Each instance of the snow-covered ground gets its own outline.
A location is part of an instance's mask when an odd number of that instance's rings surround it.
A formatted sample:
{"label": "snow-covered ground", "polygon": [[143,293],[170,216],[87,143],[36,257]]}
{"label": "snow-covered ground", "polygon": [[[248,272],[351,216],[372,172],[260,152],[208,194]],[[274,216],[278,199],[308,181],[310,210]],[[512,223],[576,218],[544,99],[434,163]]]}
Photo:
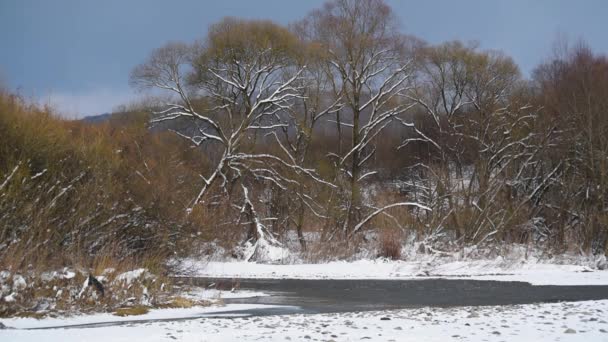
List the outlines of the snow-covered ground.
{"label": "snow-covered ground", "polygon": [[515,262],[509,262],[500,257],[492,260],[448,261],[435,260],[415,261],[360,260],[351,262],[341,261],[320,264],[294,264],[286,265],[264,264],[245,262],[209,262],[190,259],[182,261],[179,274],[186,276],[241,278],[275,278],[328,279],[397,279],[430,278],[462,278],[480,280],[519,281],[528,282],[534,285],[608,285],[608,271],[603,271],[580,265],[556,264],[519,261]]}
{"label": "snow-covered ground", "polygon": [[228,310],[245,310],[254,309],[262,307],[267,308],[274,307],[267,305],[233,304],[228,307],[221,304],[221,299],[236,298],[245,298],[266,296],[268,295],[262,292],[244,290],[232,291],[224,291],[213,289],[194,288],[181,293],[181,297],[191,299],[195,301],[204,300],[211,300],[211,306],[195,306],[187,308],[174,308],[152,309],[147,313],[142,315],[120,317],[109,313],[83,314],[76,314],[71,316],[49,317],[42,319],[13,317],[15,318],[0,318],[0,322],[6,326],[19,329],[37,328],[61,326],[92,324],[108,322],[141,321],[150,320],[191,318],[215,313]]}
{"label": "snow-covered ground", "polygon": [[[403,309],[399,310],[305,315],[297,314],[256,317],[247,316],[242,310],[277,308],[281,307],[256,304],[235,304],[177,309],[155,309],[142,316],[119,317],[108,314],[99,314],[45,319],[23,318],[0,319],[0,323],[13,329],[0,329],[0,341],[126,341],[249,341],[253,340],[386,341],[510,341],[608,341],[608,300],[595,301],[476,307]],[[515,281],[524,281],[539,285],[608,285],[608,271],[600,271],[583,264],[575,265],[536,262],[508,261],[498,258],[494,260],[438,260],[410,261],[364,260],[318,264],[273,265],[242,262],[206,262],[194,259],[182,261],[180,274],[212,277],[247,278],[379,279],[404,279],[436,277]],[[241,290],[233,292],[210,289],[194,289],[182,293],[183,297],[195,299],[213,299],[263,296],[265,293]],[[33,328],[115,322],[130,322],[122,325],[105,325],[85,328],[26,330]],[[225,311],[241,311],[231,315]]]}
{"label": "snow-covered ground", "polygon": [[[273,309],[281,307],[256,304],[235,304],[221,305],[221,298],[255,297],[267,295],[261,292],[238,290],[233,292],[213,289],[183,288],[181,296],[194,300],[213,299],[216,305],[174,309],[154,309],[141,316],[118,317],[108,313],[43,319],[25,318],[0,319],[0,341],[130,341],[247,341],[254,340],[385,341],[444,341],[448,340],[485,341],[608,341],[608,300],[567,303],[554,303],[502,306],[443,308],[421,308],[384,311],[305,315],[297,314],[256,317],[250,317],[241,310]],[[608,285],[608,271],[599,269],[598,263],[606,260],[584,259],[560,261],[523,258],[507,259],[502,257],[481,260],[446,258],[432,256],[405,261],[374,260],[338,261],[316,264],[262,264],[239,261],[207,261],[196,259],[181,260],[177,275],[186,276],[245,278],[357,279],[390,279],[459,278],[482,280],[522,281],[537,285]],[[104,324],[85,328],[26,330],[32,328],[105,323],[122,322],[127,324],[120,325]],[[227,311],[242,311],[230,315]],[[3,325],[16,329],[1,329]]]}
{"label": "snow-covered ground", "polygon": [[[14,318],[0,319],[0,323],[8,327],[19,329],[40,328],[63,326],[82,325],[103,323],[132,321],[133,322],[151,320],[160,320],[189,318],[212,314],[229,310],[248,310],[262,307],[269,308],[275,306],[247,304],[231,304],[227,306],[214,305],[206,307],[196,306],[189,308],[177,308],[153,309],[143,315],[119,317],[109,313],[85,314],[76,315],[68,317],[49,317],[41,319],[31,318]],[[5,340],[0,338],[0,342]]]}
{"label": "snow-covered ground", "polygon": [[[294,315],[259,317],[201,318],[190,320],[146,323],[83,329],[23,330],[0,330],[0,341],[40,341],[51,342],[88,341],[126,341],[130,342],[145,341],[251,341],[255,340],[330,341],[498,341],[608,341],[608,300],[571,303],[537,304],[510,306],[445,308],[426,308],[391,311],[306,315]],[[37,321],[29,319],[22,321],[21,327],[44,325],[47,320]],[[223,310],[235,308],[238,305],[229,305]]]}

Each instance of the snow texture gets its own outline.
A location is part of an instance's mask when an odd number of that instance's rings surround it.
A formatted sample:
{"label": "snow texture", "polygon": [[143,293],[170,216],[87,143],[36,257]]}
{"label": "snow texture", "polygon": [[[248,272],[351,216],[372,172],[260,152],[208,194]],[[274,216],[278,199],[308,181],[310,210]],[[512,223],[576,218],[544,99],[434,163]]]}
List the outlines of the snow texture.
{"label": "snow texture", "polygon": [[130,285],[136,280],[143,276],[147,279],[150,277],[153,277],[146,269],[142,268],[134,270],[125,272],[120,274],[115,278],[114,282],[118,283],[119,282],[125,282],[126,285]]}
{"label": "snow texture", "polygon": [[361,260],[349,262],[343,261],[338,261],[321,264],[298,264],[286,265],[264,264],[245,262],[231,262],[201,261],[194,259],[182,260],[180,276],[186,276],[240,278],[268,278],[279,279],[286,278],[309,279],[403,279],[428,278],[462,278],[478,280],[515,281],[527,282],[535,285],[608,285],[608,271],[595,270],[583,265],[566,265],[527,262],[521,261],[509,262],[500,257],[493,260],[461,261],[442,262],[441,260],[429,261],[415,261]]}
{"label": "snow texture", "polygon": [[265,293],[257,291],[241,290],[237,290],[225,291],[214,289],[208,289],[196,288],[181,295],[182,297],[194,300],[207,299],[220,299],[243,298],[247,298],[267,296],[269,295]]}
{"label": "snow texture", "polygon": [[274,245],[270,243],[265,239],[258,239],[255,244],[247,242],[243,253],[245,256],[245,260],[255,260],[259,261],[272,263],[277,262],[288,259],[290,255],[289,250],[286,248],[278,245]]}
{"label": "snow texture", "polygon": [[86,278],[85,279],[82,286],[80,291],[77,296],[77,298],[81,298],[82,296],[86,291],[88,287],[88,284],[89,280],[90,279]]}
{"label": "snow texture", "polygon": [[[108,313],[100,313],[88,315],[76,315],[68,317],[49,317],[41,319],[29,318],[19,318],[17,317],[4,319],[0,319],[0,323],[8,327],[19,329],[41,328],[48,327],[65,326],[89,324],[113,322],[123,322],[127,321],[132,322],[151,320],[178,319],[199,317],[203,315],[212,314],[216,312],[223,312],[227,310],[248,310],[253,309],[278,307],[279,306],[248,304],[233,304],[225,306],[220,306],[206,307],[196,306],[189,308],[178,308],[152,309],[147,313],[142,315],[121,317]],[[1,338],[2,334],[0,329],[0,341],[6,341]],[[110,338],[109,341],[114,341]]]}
{"label": "snow texture", "polygon": [[[0,341],[35,341],[56,342],[85,341],[89,342],[126,341],[130,342],[145,341],[250,341],[254,340],[333,341],[495,341],[608,341],[608,324],[607,320],[608,300],[571,303],[532,304],[528,305],[448,308],[423,308],[388,311],[378,311],[332,314],[247,317],[240,315],[223,315],[227,318],[199,318],[191,320],[156,322],[82,329],[24,330],[14,329],[0,330]],[[38,320],[30,319],[1,321],[4,325],[22,328],[68,323],[51,319]],[[210,313],[216,310],[243,309],[252,305],[230,305],[226,307],[201,310],[190,310],[190,313]],[[163,317],[178,317],[190,309],[180,309],[172,312],[164,311]],[[81,318],[73,318],[70,323],[85,323]],[[157,315],[151,312],[148,317]]]}
{"label": "snow texture", "polygon": [[27,287],[27,284],[24,277],[20,275],[15,275],[13,278],[13,289],[18,291],[23,290]]}

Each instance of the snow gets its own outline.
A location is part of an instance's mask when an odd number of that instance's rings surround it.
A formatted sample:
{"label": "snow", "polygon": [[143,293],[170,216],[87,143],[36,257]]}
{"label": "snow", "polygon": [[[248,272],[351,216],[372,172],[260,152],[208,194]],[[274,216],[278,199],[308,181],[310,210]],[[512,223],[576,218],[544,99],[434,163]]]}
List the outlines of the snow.
{"label": "snow", "polygon": [[140,268],[138,269],[126,272],[120,274],[115,278],[114,282],[124,282],[127,284],[125,285],[130,285],[133,281],[141,277],[142,275],[147,278],[152,276],[153,275],[149,274],[145,268]]}
{"label": "snow", "polygon": [[[41,319],[29,318],[14,318],[0,319],[0,322],[6,326],[18,329],[25,329],[51,327],[90,324],[95,324],[113,322],[133,322],[151,320],[181,319],[198,317],[228,310],[247,310],[265,308],[274,308],[280,306],[251,304],[231,304],[224,306],[196,306],[189,308],[178,308],[152,309],[146,314],[134,316],[116,316],[111,313],[101,313],[86,315],[78,315],[67,317],[49,317]],[[5,341],[1,337],[0,341]]]}
{"label": "snow", "polygon": [[[570,303],[532,304],[527,305],[448,308],[421,308],[390,311],[375,311],[331,314],[248,317],[224,314],[225,318],[199,318],[190,320],[155,322],[81,329],[25,330],[0,330],[0,341],[43,341],[47,342],[64,341],[104,341],[200,341],[311,340],[358,341],[362,340],[383,341],[511,341],[608,341],[608,324],[606,316],[608,300]],[[20,321],[1,321],[8,326],[21,322],[20,327],[44,326],[52,323],[47,319],[40,321],[24,319]],[[244,309],[246,305],[231,305],[217,310]],[[212,313],[215,309],[208,308],[197,313]]]}
{"label": "snow", "polygon": [[71,271],[67,271],[67,269],[64,274],[62,276],[63,279],[71,279],[75,277],[76,275],[76,273]]}
{"label": "snow", "polygon": [[0,283],[0,297],[5,294],[9,293],[11,290],[10,286],[3,284]]}
{"label": "snow", "polygon": [[13,289],[16,290],[22,290],[26,288],[27,286],[27,284],[24,277],[20,275],[17,275],[13,276]]}
{"label": "snow", "polygon": [[287,248],[276,245],[271,244],[264,239],[258,239],[255,244],[247,243],[244,249],[245,260],[255,259],[260,261],[271,262],[276,262],[288,259],[290,255],[289,251]]}
{"label": "snow", "polygon": [[61,272],[53,271],[42,272],[40,275],[40,279],[44,282],[49,282],[57,278],[62,279],[71,279],[75,277],[76,273],[66,268],[64,268]]}
{"label": "snow", "polygon": [[46,169],[42,170],[43,171],[37,173],[30,178],[32,180],[34,180],[40,177],[46,173],[47,171],[47,169]]}
{"label": "snow", "polygon": [[15,300],[16,293],[15,295],[15,293],[11,293],[11,294],[4,297],[4,301],[8,303],[14,302]]}
{"label": "snow", "polygon": [[206,289],[196,288],[182,295],[184,297],[190,299],[213,299],[246,298],[268,296],[268,294],[263,292],[255,291],[244,290],[232,291],[225,291],[214,289]]}
{"label": "snow", "polygon": [[80,291],[77,296],[77,298],[81,298],[82,296],[86,291],[88,287],[89,280],[87,276],[84,281]]}
{"label": "snow", "polygon": [[[270,305],[237,304],[232,304],[225,306],[216,303],[214,306],[194,306],[190,308],[174,308],[152,309],[147,313],[143,315],[120,317],[110,313],[84,314],[70,316],[52,317],[48,317],[40,320],[33,318],[14,318],[0,319],[0,323],[10,327],[22,329],[48,327],[70,325],[76,325],[111,322],[138,321],[160,319],[176,319],[198,317],[202,315],[229,310],[243,310],[279,307]],[[186,292],[180,296],[196,301],[203,300],[211,301],[220,299],[235,298],[249,298],[254,297],[267,296],[267,294],[259,291],[237,290],[225,291],[214,289],[205,289],[196,287]],[[144,273],[139,271],[125,275],[125,280],[134,275],[142,276]],[[88,283],[88,279],[86,279],[82,290],[86,290]],[[4,298],[9,302],[14,293]]]}
{"label": "snow", "polygon": [[187,259],[182,261],[178,275],[183,276],[216,277],[226,278],[319,279],[405,279],[428,278],[462,278],[478,280],[513,281],[527,282],[536,285],[608,285],[608,271],[593,270],[583,265],[567,265],[527,262],[509,262],[500,257],[493,260],[461,261],[442,262],[438,261],[391,261],[379,259],[375,260],[337,261],[320,264],[295,264],[287,265],[265,264],[238,261],[232,262],[202,261],[195,259]]}
{"label": "snow", "polygon": [[115,268],[109,267],[111,268],[107,268],[102,271],[102,276],[106,276],[114,273],[116,270]]}
{"label": "snow", "polygon": [[44,282],[48,282],[53,280],[56,276],[56,272],[44,272],[40,274],[40,279]]}
{"label": "snow", "polygon": [[[254,317],[242,311],[283,307],[272,305],[248,304],[229,304],[225,306],[196,306],[191,308],[153,309],[145,315],[124,317],[118,317],[109,313],[40,319],[28,318],[0,319],[0,324],[17,329],[0,330],[0,341],[126,341],[130,342],[167,340],[192,341],[305,340],[358,341],[368,339],[376,341],[444,341],[448,340],[491,341],[519,340],[524,341],[608,341],[608,300],[594,301],[475,307],[432,308],[428,307],[395,310],[324,314],[297,314]],[[447,260],[434,258],[414,261],[364,260],[308,264],[275,265],[246,262],[224,262],[189,259],[182,262],[182,275],[239,278],[391,279],[440,278],[461,278],[485,280],[525,281],[538,285],[608,285],[608,271],[594,270],[585,265],[545,263],[532,260],[509,260],[499,257],[493,260]],[[194,288],[181,296],[194,299],[213,299],[263,296],[265,293],[250,291],[223,291],[212,289]],[[127,282],[147,275],[144,269],[118,274],[117,279]],[[66,329],[28,330],[22,329],[87,324],[106,323],[95,327]],[[129,322],[118,327],[111,322]]]}

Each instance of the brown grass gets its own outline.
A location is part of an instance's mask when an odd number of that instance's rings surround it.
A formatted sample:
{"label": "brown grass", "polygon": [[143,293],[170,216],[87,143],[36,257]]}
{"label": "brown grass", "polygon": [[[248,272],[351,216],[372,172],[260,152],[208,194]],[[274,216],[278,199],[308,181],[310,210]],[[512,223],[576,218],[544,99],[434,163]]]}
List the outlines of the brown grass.
{"label": "brown grass", "polygon": [[402,234],[398,230],[394,229],[385,229],[380,232],[379,237],[379,245],[378,256],[380,257],[387,258],[393,260],[398,260],[401,258],[402,238]]}
{"label": "brown grass", "polygon": [[132,316],[141,315],[145,314],[149,312],[149,308],[148,307],[139,305],[139,306],[128,307],[122,308],[117,309],[114,313],[115,316],[125,317],[126,316]]}
{"label": "brown grass", "polygon": [[213,303],[211,301],[203,300],[194,300],[179,296],[177,296],[172,298],[168,301],[164,303],[157,304],[156,307],[161,308],[190,308],[194,306],[208,306]]}
{"label": "brown grass", "polygon": [[194,301],[187,298],[181,297],[174,297],[170,302],[166,303],[163,304],[163,307],[170,308],[189,308],[194,306],[198,304]]}
{"label": "brown grass", "polygon": [[16,166],[17,172],[0,191],[0,269],[40,271],[68,266],[92,269],[94,273],[109,267],[118,268],[117,264],[134,262],[156,271],[177,243],[180,251],[188,251],[181,239],[192,242],[191,232],[194,225],[184,221],[183,210],[175,210],[193,197],[196,190],[189,181],[196,178],[194,170],[199,171],[206,157],[187,148],[183,141],[166,132],[153,133],[146,129],[146,117],[137,113],[129,114],[130,121],[95,125],[60,119],[51,109],[32,105],[19,97],[0,90],[0,185]]}
{"label": "brown grass", "polygon": [[25,311],[24,312],[20,312],[15,315],[16,317],[25,318],[30,318],[41,319],[45,317],[46,317],[46,313],[41,312],[37,312]]}

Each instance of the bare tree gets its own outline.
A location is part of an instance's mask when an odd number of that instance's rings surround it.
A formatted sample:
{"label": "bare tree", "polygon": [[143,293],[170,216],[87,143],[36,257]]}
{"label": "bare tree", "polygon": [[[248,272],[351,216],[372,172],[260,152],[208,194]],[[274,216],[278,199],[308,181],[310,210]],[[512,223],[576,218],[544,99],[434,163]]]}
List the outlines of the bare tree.
{"label": "bare tree", "polygon": [[573,246],[570,242],[575,241],[585,252],[604,253],[608,248],[608,215],[606,214],[608,205],[608,121],[605,114],[608,106],[608,58],[604,55],[595,55],[584,42],[579,42],[573,46],[563,39],[555,52],[555,56],[535,70],[534,79],[540,103],[544,108],[542,112],[542,124],[555,127],[556,135],[552,142],[551,151],[537,161],[547,169],[559,163],[563,164],[563,172],[560,173],[555,186],[538,205],[545,206],[547,221],[556,248],[567,248]]}
{"label": "bare tree", "polygon": [[[309,152],[315,136],[315,131],[321,121],[337,113],[344,107],[342,96],[334,97],[329,79],[324,71],[322,52],[318,45],[310,43],[310,26],[301,23],[291,26],[292,31],[300,40],[302,44],[297,62],[300,67],[306,66],[302,77],[299,81],[304,93],[294,102],[294,106],[287,111],[289,125],[281,128],[281,136],[274,134],[275,140],[295,158],[294,162],[300,165],[313,165],[318,161],[310,160]],[[298,191],[290,192],[291,201],[295,206],[294,214],[288,215],[295,227],[302,250],[306,250],[306,243],[303,233],[305,214],[309,212],[319,219],[324,220],[328,218],[326,214],[327,206],[319,203],[314,196],[306,195],[305,182],[301,179]]]}
{"label": "bare tree", "polygon": [[[207,175],[201,175],[202,183],[199,193],[187,209],[190,213],[197,204],[204,202],[208,193],[215,187],[227,196],[240,184],[242,204],[237,206],[249,225],[248,240],[256,245],[253,251],[247,258],[263,259],[272,246],[276,247],[281,245],[268,230],[252,197],[255,182],[264,182],[276,185],[279,189],[287,189],[288,185],[297,183],[297,175],[309,177],[328,186],[332,185],[320,179],[313,170],[302,167],[288,149],[282,149],[280,154],[254,152],[253,147],[260,135],[271,134],[286,126],[283,113],[293,107],[295,100],[303,96],[303,85],[302,81],[305,65],[298,66],[293,60],[298,44],[297,40],[288,30],[266,21],[247,21],[228,18],[211,27],[206,41],[194,47],[173,43],[155,51],[148,62],[136,68],[132,74],[132,84],[163,89],[176,93],[177,100],[156,113],[153,123],[185,118],[191,120],[194,130],[193,134],[176,133],[189,140],[195,145],[215,144],[220,148],[221,154],[214,163],[214,169]],[[195,106],[195,99],[202,105],[200,109]]]}
{"label": "bare tree", "polygon": [[516,66],[511,59],[496,52],[480,52],[475,45],[467,46],[459,42],[452,42],[425,48],[420,54],[416,84],[408,95],[431,120],[434,125],[434,132],[415,130],[412,138],[406,139],[403,146],[414,141],[426,141],[433,151],[427,163],[417,164],[426,178],[423,192],[438,216],[436,224],[445,225],[447,220],[462,241],[484,241],[512,226],[521,211],[548,186],[557,169],[545,174],[540,174],[535,159],[546,144],[551,133],[551,129],[535,131],[538,109],[525,102],[525,98],[515,96],[523,84]]}
{"label": "bare tree", "polygon": [[334,97],[344,99],[345,110],[337,112],[336,121],[339,130],[348,130],[351,137],[349,148],[341,154],[335,156],[336,164],[343,173],[348,190],[341,227],[344,234],[348,236],[360,229],[361,214],[370,206],[362,203],[361,192],[361,185],[377,172],[367,164],[373,157],[375,150],[373,142],[394,119],[411,109],[413,104],[405,100],[404,96],[411,83],[412,69],[413,65],[408,54],[414,41],[398,32],[396,19],[389,6],[380,0],[353,1],[349,0],[330,1],[321,9],[312,12],[300,25],[311,27],[310,40],[321,46],[324,51],[325,72],[331,83]]}

